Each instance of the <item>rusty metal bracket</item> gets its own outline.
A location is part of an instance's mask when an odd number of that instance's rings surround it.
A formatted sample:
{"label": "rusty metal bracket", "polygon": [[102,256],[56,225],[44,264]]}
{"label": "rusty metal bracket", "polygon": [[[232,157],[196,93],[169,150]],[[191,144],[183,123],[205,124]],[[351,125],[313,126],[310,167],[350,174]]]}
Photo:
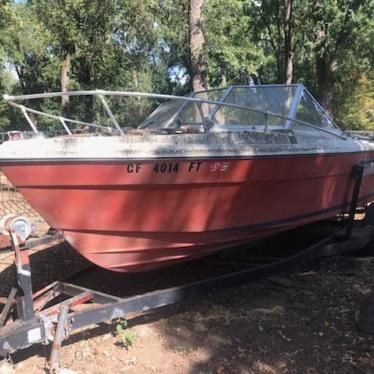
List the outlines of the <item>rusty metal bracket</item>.
{"label": "rusty metal bracket", "polygon": [[0,328],[4,325],[7,319],[12,308],[13,308],[16,297],[17,292],[17,288],[13,286],[6,301],[6,303],[3,308],[0,317]]}
{"label": "rusty metal bracket", "polygon": [[65,305],[61,307],[59,314],[57,325],[51,352],[49,364],[49,372],[52,374],[58,374],[60,367],[60,352],[63,340],[66,338],[67,334],[68,321],[67,318],[69,310],[69,306]]}
{"label": "rusty metal bracket", "polygon": [[34,318],[33,299],[32,291],[31,274],[30,264],[28,251],[21,251],[18,237],[12,229],[10,235],[12,246],[14,250],[15,256],[15,267],[17,282],[17,315],[19,319],[26,321],[32,320]]}

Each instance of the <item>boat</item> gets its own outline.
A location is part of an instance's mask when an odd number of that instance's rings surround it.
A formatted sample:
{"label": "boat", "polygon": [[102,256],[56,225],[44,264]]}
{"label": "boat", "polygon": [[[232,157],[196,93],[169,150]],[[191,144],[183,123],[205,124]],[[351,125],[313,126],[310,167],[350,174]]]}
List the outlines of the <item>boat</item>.
{"label": "boat", "polygon": [[[60,230],[68,243],[91,262],[112,271],[129,272],[146,271],[205,256],[223,249],[245,243],[312,222],[344,214],[349,208],[354,182],[351,177],[352,166],[374,160],[374,143],[342,131],[302,84],[286,85],[233,86],[196,92],[185,96],[178,96],[149,93],[99,90],[46,93],[3,97],[9,104],[21,110],[32,130],[27,132],[11,132],[8,139],[0,147],[0,169],[38,213],[54,228]],[[110,121],[89,122],[45,112],[32,107],[34,100],[61,100],[63,94],[75,99],[89,96],[102,105]],[[151,99],[163,102],[136,127],[124,128],[111,109],[115,98]],[[374,199],[374,175],[364,175],[359,200],[362,205]],[[65,133],[51,137],[51,132],[39,130],[44,123],[41,117],[59,123]],[[80,133],[74,133],[71,126],[79,127]]]}

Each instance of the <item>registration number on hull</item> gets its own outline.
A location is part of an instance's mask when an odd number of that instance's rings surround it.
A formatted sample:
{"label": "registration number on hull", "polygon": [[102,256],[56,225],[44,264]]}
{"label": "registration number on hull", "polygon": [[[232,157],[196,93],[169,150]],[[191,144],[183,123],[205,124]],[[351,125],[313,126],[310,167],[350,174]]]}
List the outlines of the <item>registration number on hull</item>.
{"label": "registration number on hull", "polygon": [[170,174],[182,172],[194,173],[202,171],[206,166],[209,172],[223,172],[227,171],[230,167],[231,162],[227,161],[210,161],[206,162],[200,161],[181,162],[159,162],[154,164],[130,163],[126,165],[126,169],[127,173],[138,173],[142,172],[145,168],[150,166],[153,172],[157,174],[169,173]]}

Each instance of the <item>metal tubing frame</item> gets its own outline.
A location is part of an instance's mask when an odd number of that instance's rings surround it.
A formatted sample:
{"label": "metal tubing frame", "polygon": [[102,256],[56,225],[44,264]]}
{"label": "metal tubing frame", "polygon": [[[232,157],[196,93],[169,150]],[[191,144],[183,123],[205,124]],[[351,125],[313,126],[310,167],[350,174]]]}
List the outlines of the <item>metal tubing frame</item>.
{"label": "metal tubing frame", "polygon": [[360,192],[361,184],[364,170],[364,166],[361,164],[354,166],[351,173],[354,183],[351,201],[348,220],[344,237],[347,241],[351,238],[354,220],[355,215]]}
{"label": "metal tubing frame", "polygon": [[99,94],[97,95],[96,95],[101,101],[104,107],[104,108],[111,120],[118,132],[122,135],[124,135],[124,133],[122,129],[118,123],[116,119],[108,105],[104,98],[104,96],[100,94]]}
{"label": "metal tubing frame", "polygon": [[[300,84],[296,86],[295,98],[294,96],[294,98],[290,109],[288,115],[289,118],[295,118],[296,116],[297,109],[299,105],[301,99],[302,93],[305,88],[303,85]],[[289,129],[291,125],[291,123],[288,119],[287,121],[284,128]]]}
{"label": "metal tubing frame", "polygon": [[350,207],[348,220],[344,237],[345,240],[349,240],[351,238],[353,229],[354,219],[359,199],[363,175],[367,175],[374,174],[374,160],[369,160],[360,163],[356,165],[352,168],[351,175],[354,181],[354,183]]}
{"label": "metal tubing frame", "polygon": [[35,315],[34,313],[33,302],[32,286],[31,279],[31,271],[29,258],[28,251],[21,251],[18,238],[16,234],[11,230],[9,232],[12,246],[14,250],[15,256],[15,267],[17,283],[17,312],[18,318],[25,321],[29,321],[33,319]]}
{"label": "metal tubing frame", "polygon": [[69,310],[69,306],[62,306],[60,310],[59,316],[53,343],[50,358],[49,365],[49,369],[50,373],[58,373],[60,366],[60,354],[62,343],[66,334],[66,330],[68,326],[67,317]]}
{"label": "metal tubing frame", "polygon": [[[241,105],[212,100],[199,99],[194,97],[159,94],[128,91],[116,91],[94,90],[90,91],[84,90],[82,91],[58,92],[12,96],[4,95],[3,99],[11,105],[18,107],[22,107],[27,111],[46,116],[60,120],[61,117],[37,111],[32,109],[15,103],[15,101],[60,97],[63,96],[86,96],[90,95],[97,96],[117,96],[151,98],[169,100],[182,100],[192,102],[203,103],[221,106],[225,106],[243,110],[246,110],[274,117],[279,118],[320,131],[345,140],[347,136],[329,130],[300,120],[268,111],[264,111]],[[69,121],[73,123],[82,123],[81,121],[73,120],[63,117],[64,121]],[[98,125],[86,123],[82,122],[86,125],[105,129],[105,127]],[[280,85],[285,87],[288,85]],[[242,87],[240,86],[232,86],[235,87]],[[270,87],[268,86],[260,86],[263,87]]]}
{"label": "metal tubing frame", "polygon": [[7,319],[9,315],[9,313],[12,308],[14,304],[15,299],[17,294],[17,288],[13,286],[7,298],[7,300],[1,312],[0,319],[0,328],[3,326]]}
{"label": "metal tubing frame", "polygon": [[[220,102],[224,103],[224,102],[232,91],[234,86],[228,86],[226,90],[222,96],[219,101]],[[216,108],[215,108],[209,113],[208,117],[211,121],[215,115],[220,108],[222,106],[218,106],[217,104]]]}
{"label": "metal tubing frame", "polygon": [[[46,234],[46,235],[39,239],[33,239],[26,242],[24,247],[21,248],[21,250],[25,250],[35,248],[41,246],[41,245],[50,244],[55,241],[55,244],[59,244],[63,239],[61,233],[57,231],[55,234],[49,235],[51,234]],[[2,250],[1,248],[0,253],[3,254],[14,252],[14,251],[13,247],[8,247],[3,249]]]}
{"label": "metal tubing frame", "polygon": [[65,121],[63,117],[59,117],[61,123],[65,130],[67,131],[68,135],[72,135],[72,134],[68,126],[67,126]]}
{"label": "metal tubing frame", "polygon": [[23,105],[19,106],[20,109],[32,129],[35,133],[38,133],[38,131],[36,127],[30,118],[27,112],[27,108],[24,106]]}
{"label": "metal tubing frame", "polygon": [[110,133],[106,127],[82,121],[71,119],[64,117],[58,116],[43,112],[15,103],[11,101],[9,101],[9,105],[21,109],[22,112],[25,116],[32,129],[35,133],[39,133],[36,127],[31,120],[27,113],[28,112],[44,116],[50,118],[55,119],[61,122],[61,119],[66,122],[83,125],[104,130]]}

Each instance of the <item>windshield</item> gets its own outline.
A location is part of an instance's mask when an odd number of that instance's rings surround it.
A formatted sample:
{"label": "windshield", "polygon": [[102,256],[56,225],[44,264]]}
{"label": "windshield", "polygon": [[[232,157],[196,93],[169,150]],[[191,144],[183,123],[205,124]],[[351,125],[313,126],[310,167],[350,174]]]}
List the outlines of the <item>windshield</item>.
{"label": "windshield", "polygon": [[221,125],[235,125],[248,126],[269,125],[284,125],[287,120],[279,117],[269,116],[263,112],[269,112],[286,117],[288,117],[295,96],[296,86],[251,86],[247,87],[233,87],[224,102],[243,106],[256,110],[254,111],[225,106],[221,106],[214,115],[215,122]]}
{"label": "windshield", "polygon": [[232,86],[222,89],[215,89],[193,93],[186,97],[208,101],[214,101],[214,103],[198,102],[187,101],[182,99],[169,101],[161,105],[147,117],[140,126],[140,128],[148,127],[158,129],[185,126],[202,126],[207,121],[218,127],[235,126],[282,126],[300,125],[300,121],[319,127],[328,128],[335,128],[336,126],[310,94],[300,85],[259,85],[257,86]]}
{"label": "windshield", "polygon": [[[184,125],[200,125],[209,114],[216,106],[213,104],[187,101],[182,99],[180,100],[172,100],[162,104],[147,117],[139,127],[140,128],[165,128],[174,127],[176,123],[180,123]],[[184,97],[196,98],[196,99],[212,101],[219,101],[226,89],[222,88],[214,89],[200,92],[196,92]]]}
{"label": "windshield", "polygon": [[306,90],[303,90],[297,109],[296,115],[296,119],[312,124],[319,127],[332,128],[336,127],[330,118],[326,114],[320,106]]}

